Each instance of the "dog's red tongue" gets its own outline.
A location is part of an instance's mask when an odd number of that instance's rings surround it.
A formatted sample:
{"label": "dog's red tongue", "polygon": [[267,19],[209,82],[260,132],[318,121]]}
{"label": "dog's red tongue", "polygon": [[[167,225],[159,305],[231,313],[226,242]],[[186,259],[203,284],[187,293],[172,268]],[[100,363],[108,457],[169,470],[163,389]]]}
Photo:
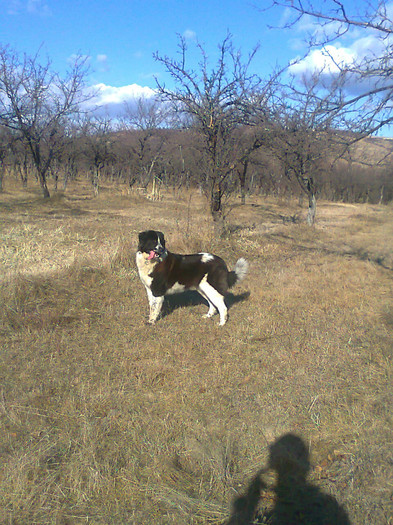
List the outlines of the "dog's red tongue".
{"label": "dog's red tongue", "polygon": [[152,250],[151,250],[148,257],[149,260],[153,259],[155,256],[155,252]]}

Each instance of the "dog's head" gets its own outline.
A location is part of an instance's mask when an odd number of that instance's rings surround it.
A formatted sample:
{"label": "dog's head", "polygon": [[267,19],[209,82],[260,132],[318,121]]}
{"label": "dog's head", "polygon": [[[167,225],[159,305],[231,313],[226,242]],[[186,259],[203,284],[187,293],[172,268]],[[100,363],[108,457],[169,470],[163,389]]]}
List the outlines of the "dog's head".
{"label": "dog's head", "polygon": [[167,252],[165,246],[165,241],[163,233],[159,231],[150,230],[139,233],[139,238],[138,251],[148,254],[148,259],[153,260],[165,258]]}

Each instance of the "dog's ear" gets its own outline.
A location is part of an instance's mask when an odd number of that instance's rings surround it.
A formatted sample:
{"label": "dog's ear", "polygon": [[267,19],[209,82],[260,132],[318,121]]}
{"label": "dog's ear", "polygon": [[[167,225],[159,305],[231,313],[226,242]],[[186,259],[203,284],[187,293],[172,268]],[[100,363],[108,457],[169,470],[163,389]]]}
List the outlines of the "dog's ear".
{"label": "dog's ear", "polygon": [[146,241],[148,232],[146,231],[142,231],[144,232],[140,232],[138,236],[139,241],[138,246],[138,251],[142,251],[144,245]]}

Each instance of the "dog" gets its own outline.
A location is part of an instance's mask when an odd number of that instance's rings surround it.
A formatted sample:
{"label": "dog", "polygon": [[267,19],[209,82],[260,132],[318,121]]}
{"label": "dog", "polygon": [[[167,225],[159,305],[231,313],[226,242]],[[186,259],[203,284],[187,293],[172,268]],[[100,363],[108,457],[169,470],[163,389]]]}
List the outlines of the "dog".
{"label": "dog", "polygon": [[166,249],[164,236],[162,232],[153,230],[149,230],[139,233],[139,239],[138,250],[136,254],[136,263],[140,278],[146,289],[150,308],[149,324],[155,324],[160,314],[165,295],[181,292],[185,290],[197,290],[203,298],[207,300],[209,307],[208,313],[203,316],[210,319],[218,310],[220,318],[219,325],[222,326],[226,324],[228,314],[224,299],[228,289],[244,278],[248,270],[248,263],[244,258],[240,258],[236,263],[233,271],[229,271],[223,259],[209,253],[202,253],[187,255],[183,255],[172,253]]}

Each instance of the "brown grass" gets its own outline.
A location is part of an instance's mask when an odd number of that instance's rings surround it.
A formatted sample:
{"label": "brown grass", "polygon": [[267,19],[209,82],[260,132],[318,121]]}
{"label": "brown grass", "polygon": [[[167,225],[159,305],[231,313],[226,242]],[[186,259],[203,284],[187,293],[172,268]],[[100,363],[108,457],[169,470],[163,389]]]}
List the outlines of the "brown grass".
{"label": "brown grass", "polygon": [[[317,488],[345,508],[352,524],[393,524],[392,335],[393,208],[389,207],[319,203],[317,227],[310,229],[290,218],[305,213],[293,204],[252,198],[246,206],[234,206],[226,239],[215,241],[202,198],[197,193],[180,196],[168,192],[156,203],[137,195],[123,195],[110,187],[94,200],[83,187],[70,187],[69,193],[45,201],[32,193],[10,192],[0,195],[1,262],[0,319],[0,422],[0,522],[7,524],[207,524],[244,523],[252,501],[253,479],[260,483],[252,512],[256,523],[267,523],[277,502],[275,469],[269,467],[269,446],[288,433],[299,435],[309,451],[311,465],[303,491],[313,495]],[[190,306],[174,296],[166,304],[166,314],[155,327],[146,327],[147,301],[135,270],[134,257],[137,231],[147,228],[162,229],[172,251],[212,251],[224,257],[231,268],[240,255],[250,260],[250,275],[231,295],[228,325],[219,329],[216,320],[200,319],[207,307],[190,294]]]}

